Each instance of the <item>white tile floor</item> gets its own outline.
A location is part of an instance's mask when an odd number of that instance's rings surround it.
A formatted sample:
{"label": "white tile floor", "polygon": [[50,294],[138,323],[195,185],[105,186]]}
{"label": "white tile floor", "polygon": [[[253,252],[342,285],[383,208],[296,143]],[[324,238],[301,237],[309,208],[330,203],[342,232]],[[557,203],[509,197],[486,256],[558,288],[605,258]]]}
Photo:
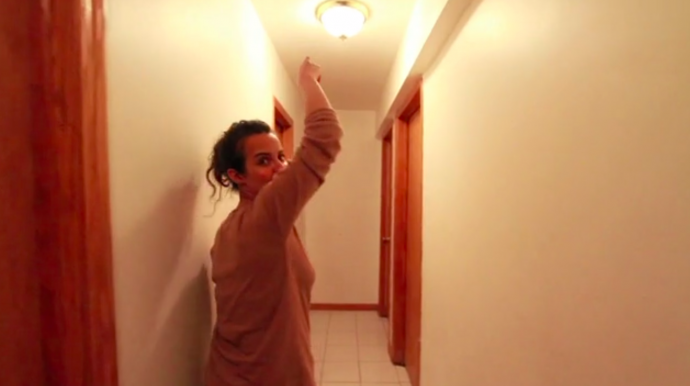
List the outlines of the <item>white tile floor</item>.
{"label": "white tile floor", "polygon": [[312,347],[316,363],[315,367],[317,384],[321,386],[375,386],[410,385],[406,370],[402,367],[395,366],[391,363],[387,351],[386,326],[385,319],[379,318],[375,312],[325,311],[311,311]]}

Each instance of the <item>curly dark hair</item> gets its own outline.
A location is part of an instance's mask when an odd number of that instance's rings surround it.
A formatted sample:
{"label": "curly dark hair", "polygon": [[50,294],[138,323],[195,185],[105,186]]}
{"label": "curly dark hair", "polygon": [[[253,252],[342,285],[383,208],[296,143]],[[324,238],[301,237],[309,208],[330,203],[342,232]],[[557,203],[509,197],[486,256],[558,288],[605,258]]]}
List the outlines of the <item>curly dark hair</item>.
{"label": "curly dark hair", "polygon": [[250,136],[258,134],[267,134],[272,132],[271,128],[266,122],[259,120],[242,120],[232,124],[222,135],[214,146],[210,159],[210,165],[206,171],[206,178],[213,190],[211,197],[215,197],[218,193],[218,200],[221,200],[223,188],[227,188],[231,191],[238,191],[239,186],[228,177],[228,170],[233,169],[240,173],[245,173],[245,166],[244,141]]}

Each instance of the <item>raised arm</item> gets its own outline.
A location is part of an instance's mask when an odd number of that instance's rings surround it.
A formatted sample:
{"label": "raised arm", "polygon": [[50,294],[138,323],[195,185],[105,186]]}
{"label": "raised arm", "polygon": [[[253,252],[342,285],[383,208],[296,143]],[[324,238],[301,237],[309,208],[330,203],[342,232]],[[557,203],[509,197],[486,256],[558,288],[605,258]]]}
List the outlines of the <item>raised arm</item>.
{"label": "raised arm", "polygon": [[301,211],[324,181],[341,148],[342,129],[338,118],[320,84],[320,68],[306,58],[300,69],[299,82],[305,100],[305,130],[299,147],[291,164],[270,183],[263,187],[255,199],[253,212],[255,219],[261,223],[261,227],[269,231],[276,231],[282,236],[288,235]]}
{"label": "raised arm", "polygon": [[319,110],[326,109],[333,109],[325,93],[320,85],[320,68],[312,63],[308,57],[303,63],[300,69],[299,83],[305,100],[305,117]]}

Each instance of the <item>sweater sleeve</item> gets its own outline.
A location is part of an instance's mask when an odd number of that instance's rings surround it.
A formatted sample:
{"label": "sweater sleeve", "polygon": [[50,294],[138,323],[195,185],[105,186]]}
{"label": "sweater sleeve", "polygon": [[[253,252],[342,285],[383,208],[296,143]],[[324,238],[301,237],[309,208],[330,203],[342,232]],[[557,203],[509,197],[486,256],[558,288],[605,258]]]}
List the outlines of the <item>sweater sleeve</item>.
{"label": "sweater sleeve", "polygon": [[313,112],[305,118],[305,130],[300,146],[297,150],[294,159],[286,169],[275,177],[272,182],[263,187],[255,198],[254,207],[255,220],[261,224],[261,228],[278,232],[283,237],[287,237],[300,213],[306,204],[322,184],[341,149],[341,140],[343,131],[335,111],[331,109],[321,109]]}

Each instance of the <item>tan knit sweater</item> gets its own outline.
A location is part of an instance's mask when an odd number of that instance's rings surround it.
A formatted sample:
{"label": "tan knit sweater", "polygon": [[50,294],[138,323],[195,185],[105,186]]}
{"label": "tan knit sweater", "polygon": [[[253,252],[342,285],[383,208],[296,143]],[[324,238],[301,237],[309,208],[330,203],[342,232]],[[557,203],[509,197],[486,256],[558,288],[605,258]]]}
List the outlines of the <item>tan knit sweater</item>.
{"label": "tan knit sweater", "polygon": [[262,188],[255,197],[245,200],[228,216],[219,229],[211,252],[217,309],[217,321],[214,331],[206,374],[206,386],[314,386],[314,363],[310,348],[309,314],[311,291],[316,275],[293,226],[304,206],[322,184],[340,149],[342,130],[334,110],[321,109],[306,116],[304,137],[292,163],[270,183]]}

